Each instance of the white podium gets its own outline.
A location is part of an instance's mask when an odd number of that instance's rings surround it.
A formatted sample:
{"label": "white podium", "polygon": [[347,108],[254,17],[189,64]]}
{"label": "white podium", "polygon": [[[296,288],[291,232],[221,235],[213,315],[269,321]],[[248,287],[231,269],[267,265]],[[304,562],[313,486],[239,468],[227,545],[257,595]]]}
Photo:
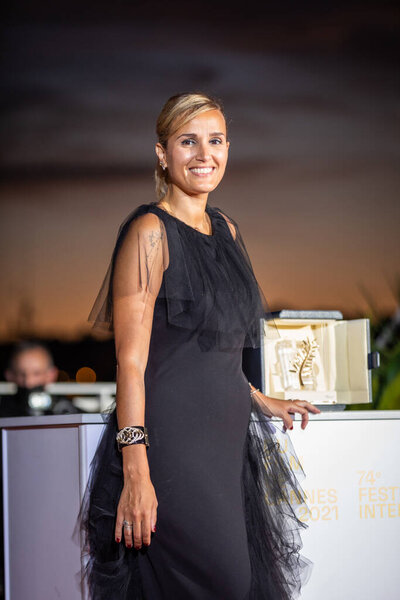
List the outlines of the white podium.
{"label": "white podium", "polygon": [[400,467],[399,463],[400,411],[346,411],[325,413],[312,417],[305,430],[301,430],[298,414],[290,438],[307,477],[300,483],[307,495],[310,513],[303,518],[310,526],[302,535],[304,546],[301,552],[314,562],[313,573],[301,596],[301,600],[397,600],[400,596],[400,570],[398,565],[400,549]]}
{"label": "white podium", "polygon": [[[400,570],[398,566],[400,542],[400,472],[398,452],[400,435],[400,411],[350,411],[310,415],[310,422],[305,431],[301,430],[297,414],[290,437],[306,475],[301,484],[307,494],[310,513],[303,516],[310,526],[302,535],[304,546],[301,552],[314,562],[313,573],[301,596],[305,600],[366,600],[397,600],[400,587]],[[76,583],[75,575],[80,569],[80,548],[72,538],[80,503],[86,484],[89,466],[104,424],[100,414],[77,414],[61,416],[31,417],[0,419],[2,429],[5,579],[5,600],[81,600],[86,594]],[[281,420],[275,422],[281,428]]]}
{"label": "white podium", "polygon": [[85,591],[79,588],[74,575],[81,570],[80,547],[72,538],[77,516],[87,480],[89,466],[104,424],[100,414],[73,414],[56,416],[8,418],[0,419],[2,435],[3,503],[4,539],[5,600],[80,600],[86,597]]}

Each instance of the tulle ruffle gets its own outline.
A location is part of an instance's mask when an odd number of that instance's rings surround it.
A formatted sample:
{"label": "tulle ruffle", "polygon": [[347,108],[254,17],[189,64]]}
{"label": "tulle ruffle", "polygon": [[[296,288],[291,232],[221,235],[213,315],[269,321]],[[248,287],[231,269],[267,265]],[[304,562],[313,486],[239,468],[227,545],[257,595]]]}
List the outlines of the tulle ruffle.
{"label": "tulle ruffle", "polygon": [[[230,351],[243,347],[259,348],[262,344],[264,319],[268,320],[267,336],[279,339],[279,334],[267,301],[256,279],[237,223],[219,208],[209,206],[205,207],[212,221],[213,235],[205,235],[169,214],[153,202],[141,205],[130,214],[120,226],[110,265],[88,320],[93,322],[93,327],[113,331],[113,312],[112,289],[114,267],[117,255],[132,222],[141,215],[152,212],[160,218],[165,228],[167,243],[164,247],[165,258],[160,261],[165,267],[158,296],[166,300],[168,322],[173,326],[197,332],[199,346],[204,352],[216,348],[223,351]],[[236,239],[232,237],[227,221],[232,224],[236,232]],[[145,260],[144,252],[142,257],[138,255],[137,261]],[[140,270],[146,273],[146,265]],[[145,283],[151,287],[151,280]]]}
{"label": "tulle ruffle", "polygon": [[288,434],[278,427],[263,412],[255,400],[252,400],[252,409],[245,446],[245,455],[243,465],[243,487],[250,559],[252,568],[252,583],[249,600],[294,600],[299,597],[301,589],[309,580],[313,566],[313,562],[299,553],[302,547],[301,530],[309,526],[301,519],[309,517],[309,509],[300,483],[305,476]]}
{"label": "tulle ruffle", "polygon": [[[256,402],[252,399],[252,408],[245,442],[243,459],[242,482],[248,543],[252,574],[251,589],[247,600],[295,600],[311,575],[313,563],[299,552],[302,548],[301,531],[309,526],[300,518],[305,517],[310,513],[300,483],[305,476],[292,445],[289,436],[267,417]],[[115,403],[103,415],[105,426],[91,465],[90,475],[76,524],[75,535],[81,538],[82,556],[84,569],[76,575],[77,583],[87,585],[92,600],[144,600],[138,554],[144,550],[126,549],[123,542],[117,544],[114,539],[117,508],[123,485],[122,459],[115,442],[117,424]]]}

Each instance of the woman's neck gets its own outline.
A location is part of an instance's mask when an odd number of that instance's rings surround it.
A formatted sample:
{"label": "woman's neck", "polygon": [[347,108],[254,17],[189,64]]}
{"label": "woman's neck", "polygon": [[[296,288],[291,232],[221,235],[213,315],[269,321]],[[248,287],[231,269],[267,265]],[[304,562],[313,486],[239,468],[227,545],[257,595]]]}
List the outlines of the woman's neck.
{"label": "woman's neck", "polygon": [[158,204],[168,212],[179,219],[183,221],[190,226],[204,233],[209,233],[211,228],[211,224],[205,210],[207,204],[208,194],[203,194],[200,196],[190,196],[183,193],[173,193],[169,189],[167,193]]}

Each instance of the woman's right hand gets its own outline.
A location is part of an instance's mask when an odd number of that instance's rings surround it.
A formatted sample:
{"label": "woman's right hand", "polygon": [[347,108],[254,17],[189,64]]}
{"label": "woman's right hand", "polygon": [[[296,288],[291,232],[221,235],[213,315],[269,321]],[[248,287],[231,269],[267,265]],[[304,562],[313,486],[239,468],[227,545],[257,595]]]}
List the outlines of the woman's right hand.
{"label": "woman's right hand", "polygon": [[[151,541],[151,532],[155,532],[155,528],[157,519],[157,510],[158,502],[156,497],[155,490],[150,478],[149,474],[137,474],[133,475],[124,475],[124,486],[120,498],[117,511],[117,516],[115,532],[115,540],[120,543],[123,531],[126,548],[131,548],[133,544],[136,550],[142,547],[142,543],[146,546],[150,545]],[[131,528],[122,525],[124,520],[134,524]]]}

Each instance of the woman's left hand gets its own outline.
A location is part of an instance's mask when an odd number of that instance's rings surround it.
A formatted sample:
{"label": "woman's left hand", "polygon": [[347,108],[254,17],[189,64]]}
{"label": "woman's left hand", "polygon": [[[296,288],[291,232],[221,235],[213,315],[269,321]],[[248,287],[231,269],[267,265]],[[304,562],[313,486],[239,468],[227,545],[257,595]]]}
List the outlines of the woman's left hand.
{"label": "woman's left hand", "polygon": [[282,419],[284,424],[284,430],[289,429],[293,429],[293,421],[290,415],[296,413],[300,413],[302,418],[301,428],[305,429],[309,421],[309,412],[316,414],[321,412],[319,409],[310,403],[304,400],[283,400],[271,398],[258,391],[253,396],[265,414],[278,417]]}

